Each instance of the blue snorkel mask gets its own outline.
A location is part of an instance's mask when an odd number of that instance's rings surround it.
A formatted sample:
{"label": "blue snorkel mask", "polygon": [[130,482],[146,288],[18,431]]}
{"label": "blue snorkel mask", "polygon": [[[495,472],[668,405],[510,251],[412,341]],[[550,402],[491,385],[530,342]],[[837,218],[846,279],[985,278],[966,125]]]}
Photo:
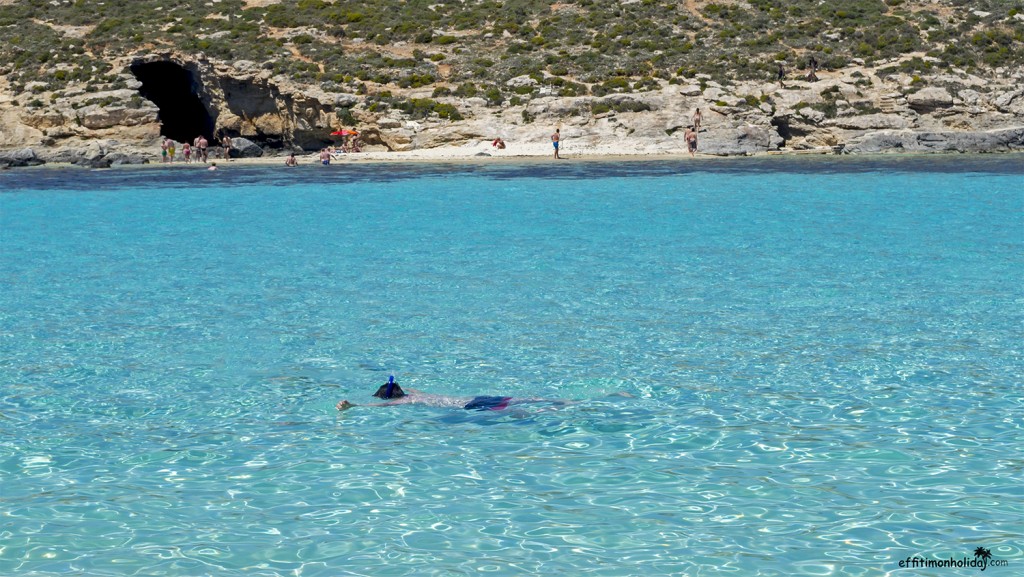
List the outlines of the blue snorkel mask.
{"label": "blue snorkel mask", "polygon": [[397,399],[405,396],[406,394],[395,380],[392,374],[386,384],[380,386],[376,393],[372,396],[383,399]]}

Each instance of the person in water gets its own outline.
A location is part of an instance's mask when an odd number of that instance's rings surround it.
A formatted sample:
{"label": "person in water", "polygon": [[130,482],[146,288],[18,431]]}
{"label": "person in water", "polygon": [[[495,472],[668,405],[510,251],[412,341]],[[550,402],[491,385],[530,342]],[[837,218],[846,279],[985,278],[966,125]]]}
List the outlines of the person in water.
{"label": "person in water", "polygon": [[505,396],[492,396],[458,397],[425,393],[411,388],[407,391],[403,390],[391,375],[388,382],[380,386],[372,396],[385,400],[380,403],[369,403],[357,405],[345,400],[341,401],[335,406],[340,412],[356,406],[387,407],[408,404],[415,404],[445,408],[459,408],[469,410],[502,410],[516,404],[544,402],[551,402],[557,404],[565,404],[565,401],[553,401],[537,398],[516,398]]}

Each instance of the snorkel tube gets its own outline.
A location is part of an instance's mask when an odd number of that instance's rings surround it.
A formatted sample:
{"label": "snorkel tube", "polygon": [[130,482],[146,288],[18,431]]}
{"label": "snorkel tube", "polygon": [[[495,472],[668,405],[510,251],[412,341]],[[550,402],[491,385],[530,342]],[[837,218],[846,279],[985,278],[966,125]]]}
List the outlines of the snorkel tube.
{"label": "snorkel tube", "polygon": [[394,379],[394,375],[390,375],[386,390],[384,396],[385,399],[390,399],[392,396],[393,390],[396,384]]}

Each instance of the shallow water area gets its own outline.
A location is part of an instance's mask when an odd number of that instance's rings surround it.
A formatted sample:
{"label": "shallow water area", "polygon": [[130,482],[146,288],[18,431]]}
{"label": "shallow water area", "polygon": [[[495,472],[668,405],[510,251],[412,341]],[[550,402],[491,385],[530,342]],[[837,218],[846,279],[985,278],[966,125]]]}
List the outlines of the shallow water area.
{"label": "shallow water area", "polygon": [[[1021,428],[1024,302],[1024,162],[1009,155],[854,159],[825,157],[628,162],[397,164],[189,169],[3,171],[0,187],[0,575],[48,575],[880,575],[902,571],[900,560],[968,557],[984,546],[996,563],[985,574],[1007,575],[1024,567]],[[391,373],[405,386],[453,396],[498,395],[574,400],[570,406],[539,404],[482,412],[418,407],[333,409],[341,398],[364,404]],[[977,575],[977,567],[927,569],[946,575]]]}

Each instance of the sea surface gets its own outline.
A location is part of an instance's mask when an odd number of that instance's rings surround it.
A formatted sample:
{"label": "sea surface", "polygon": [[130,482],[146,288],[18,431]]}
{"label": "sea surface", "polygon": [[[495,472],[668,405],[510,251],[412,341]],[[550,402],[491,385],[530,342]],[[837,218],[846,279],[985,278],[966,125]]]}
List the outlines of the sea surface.
{"label": "sea surface", "polygon": [[[398,164],[202,169],[186,167],[94,171],[42,169],[0,171],[0,575],[20,576],[734,576],[1020,575],[1024,563],[1024,157],[1007,156],[749,158],[688,161]],[[334,410],[341,398],[362,404],[392,373],[403,387],[456,396],[503,395],[575,401],[484,412],[412,406]],[[989,567],[900,568],[913,559],[987,561]]]}

